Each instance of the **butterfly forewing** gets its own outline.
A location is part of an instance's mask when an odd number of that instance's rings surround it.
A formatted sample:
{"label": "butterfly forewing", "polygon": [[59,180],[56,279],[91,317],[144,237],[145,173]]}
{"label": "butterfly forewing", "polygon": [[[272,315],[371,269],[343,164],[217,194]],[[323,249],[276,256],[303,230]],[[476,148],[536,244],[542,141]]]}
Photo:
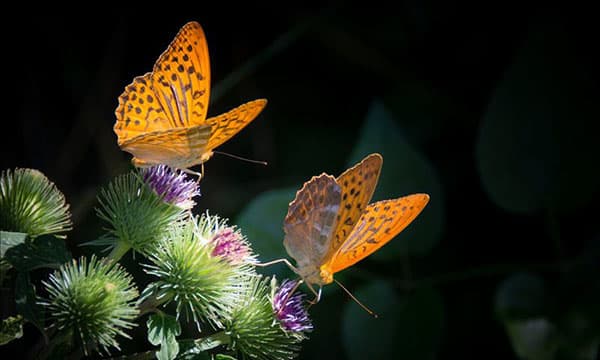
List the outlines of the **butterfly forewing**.
{"label": "butterfly forewing", "polygon": [[206,118],[210,92],[210,67],[207,43],[203,30],[197,22],[190,22],[183,26],[169,46],[156,62],[152,74],[152,85],[158,101],[168,115],[173,127],[180,127],[204,124]]}
{"label": "butterfly forewing", "polygon": [[383,161],[381,155],[377,154],[371,154],[365,158],[358,164],[342,173],[337,179],[337,182],[341,188],[342,192],[342,198],[338,215],[338,223],[333,240],[332,255],[346,239],[356,224],[362,213],[369,203],[375,190]]}
{"label": "butterfly forewing", "polygon": [[217,147],[232,137],[240,131],[254,119],[263,109],[266,106],[267,100],[263,99],[251,101],[218,116],[207,119],[206,123],[211,126],[212,130],[208,146],[208,149],[211,150]]}
{"label": "butterfly forewing", "polygon": [[429,201],[429,196],[426,194],[413,194],[398,199],[379,201],[368,206],[356,224],[356,226],[331,260],[331,271],[335,273],[344,269],[363,259],[377,250],[391,240],[411,223],[423,209]]}
{"label": "butterfly forewing", "polygon": [[119,98],[119,105],[115,112],[117,120],[114,126],[114,130],[118,137],[119,146],[130,139],[145,133],[187,126],[191,124],[204,124],[210,91],[210,67],[206,40],[202,29],[198,23],[190,22],[181,29],[169,46],[156,62],[153,72],[135,78],[133,82],[127,86]]}
{"label": "butterfly forewing", "polygon": [[289,255],[296,260],[298,267],[302,268],[310,265],[317,266],[321,264],[330,247],[332,235],[336,225],[338,212],[341,196],[341,191],[333,176],[322,174],[311,179],[297,192],[295,200],[290,203],[284,223],[284,245]]}

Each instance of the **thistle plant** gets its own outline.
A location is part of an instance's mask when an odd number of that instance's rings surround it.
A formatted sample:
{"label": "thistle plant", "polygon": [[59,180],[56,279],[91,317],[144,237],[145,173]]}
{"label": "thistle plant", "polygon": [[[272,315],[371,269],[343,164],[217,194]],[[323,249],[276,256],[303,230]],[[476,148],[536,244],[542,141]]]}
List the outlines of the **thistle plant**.
{"label": "thistle plant", "polygon": [[64,232],[71,229],[69,206],[65,201],[65,197],[47,177],[38,170],[17,168],[13,171],[9,170],[0,172],[0,231],[27,233],[30,238],[46,234],[55,234],[64,238]]}
{"label": "thistle plant", "polygon": [[212,249],[211,255],[215,257],[220,257],[226,261],[234,265],[241,265],[255,262],[256,257],[245,237],[240,230],[233,226],[228,225],[227,220],[215,215],[211,216],[206,212],[202,217],[198,227],[199,233],[204,242],[208,242]]}
{"label": "thistle plant", "polygon": [[305,304],[305,293],[294,292],[298,285],[298,281],[291,281],[286,279],[277,287],[275,278],[273,278],[272,289],[272,295],[271,300],[276,317],[279,321],[283,329],[297,336],[304,337],[307,332],[311,332],[314,329]]}
{"label": "thistle plant", "polygon": [[306,337],[305,333],[313,329],[306,315],[306,310],[301,306],[295,304],[301,302],[301,294],[288,299],[287,285],[283,288],[278,287],[274,277],[270,282],[268,278],[256,275],[249,280],[249,286],[243,295],[239,304],[232,312],[225,324],[223,333],[226,337],[226,347],[244,358],[261,359],[291,359],[296,356],[300,348],[299,343]]}
{"label": "thistle plant", "polygon": [[187,179],[184,174],[177,173],[163,166],[157,166],[140,172],[133,171],[129,173],[118,177],[100,192],[99,200],[101,208],[97,209],[98,216],[108,223],[107,233],[101,238],[91,244],[108,246],[112,251],[111,258],[117,260],[130,249],[148,256],[155,251],[162,238],[166,236],[173,224],[183,219],[189,214],[188,210],[194,203],[192,198],[200,193],[196,183]]}
{"label": "thistle plant", "polygon": [[157,165],[141,171],[144,182],[149,185],[156,194],[162,197],[163,201],[173,204],[183,209],[191,209],[195,204],[193,198],[200,195],[200,191],[197,183],[188,178],[186,174],[180,171],[176,171],[165,165]]}
{"label": "thistle plant", "polygon": [[41,301],[40,305],[47,307],[50,316],[51,326],[68,337],[74,336],[76,341],[79,341],[86,355],[93,349],[98,348],[107,352],[112,348],[120,349],[116,336],[131,337],[125,332],[135,326],[134,320],[138,313],[135,303],[138,293],[131,276],[118,264],[114,265],[99,259],[93,255],[89,261],[84,257],[66,264],[52,274],[47,282],[43,281],[45,288],[49,295],[47,299]]}
{"label": "thistle plant", "polygon": [[[244,278],[253,275],[253,268],[236,253],[226,254],[218,254],[219,244],[214,242],[214,238],[225,231],[228,233],[232,229],[226,226],[226,222],[216,216],[204,215],[184,221],[172,227],[169,233],[161,242],[154,253],[149,256],[150,264],[144,264],[147,273],[158,278],[144,290],[141,299],[144,303],[143,309],[150,305],[155,306],[159,304],[166,305],[172,302],[176,304],[177,317],[182,316],[191,317],[200,330],[202,322],[206,322],[217,328],[222,326],[222,319],[228,311],[239,303],[240,296],[245,290],[247,282]],[[232,236],[229,241],[238,243],[240,248],[246,245],[240,234],[239,238]]]}
{"label": "thistle plant", "polygon": [[[303,294],[294,291],[298,283],[286,280],[281,284],[257,274],[254,266],[257,257],[242,231],[226,219],[207,212],[193,216],[194,198],[200,194],[198,184],[183,173],[164,166],[157,166],[142,170],[135,170],[117,177],[99,192],[97,214],[108,225],[100,239],[85,244],[101,244],[113,250],[106,258],[100,258],[95,254],[72,259],[62,240],[57,243],[39,235],[62,233],[70,227],[68,207],[64,197],[46,177],[38,171],[26,169],[2,172],[0,180],[0,215],[2,231],[2,256],[3,272],[17,271],[18,316],[4,319],[0,333],[1,344],[6,344],[23,336],[23,324],[29,321],[38,327],[49,344],[46,350],[35,354],[36,358],[106,354],[120,350],[120,339],[131,337],[131,330],[145,320],[147,325],[149,343],[160,348],[141,355],[171,360],[180,355],[184,357],[204,352],[236,354],[242,358],[265,359],[291,359],[298,354],[300,343],[312,329]],[[150,278],[140,296],[135,279],[119,264],[119,260],[130,248],[144,255],[139,265]],[[43,295],[38,295],[29,275],[30,270],[49,267],[55,269],[42,284]],[[192,339],[179,339],[183,332],[180,323],[191,322],[196,324],[197,332]],[[28,236],[36,240],[29,243],[24,242]]]}

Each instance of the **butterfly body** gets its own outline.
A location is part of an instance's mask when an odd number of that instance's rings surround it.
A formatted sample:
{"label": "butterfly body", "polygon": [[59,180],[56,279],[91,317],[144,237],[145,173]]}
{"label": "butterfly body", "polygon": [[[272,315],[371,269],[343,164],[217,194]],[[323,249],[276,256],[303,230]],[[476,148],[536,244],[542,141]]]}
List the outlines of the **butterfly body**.
{"label": "butterfly body", "polygon": [[169,46],[156,62],[153,71],[137,77],[125,89],[119,98],[119,104],[115,112],[116,120],[113,128],[118,138],[118,146],[133,155],[132,162],[136,167],[147,167],[160,164],[165,164],[176,168],[185,169],[206,162],[212,157],[214,149],[238,133],[256,117],[266,105],[267,101],[263,99],[251,101],[220,115],[208,118],[207,113],[210,91],[210,66],[206,39],[202,27],[196,22],[188,22],[178,33]]}
{"label": "butterfly body", "polygon": [[290,203],[284,223],[284,245],[289,255],[296,260],[296,272],[306,283],[320,286],[330,284],[333,280],[334,274],[352,265],[373,253],[392,239],[415,219],[429,201],[428,194],[414,194],[395,199],[379,201],[369,204],[379,177],[383,158],[378,154],[371,154],[336,178],[324,173],[308,180],[297,193],[295,199]]}

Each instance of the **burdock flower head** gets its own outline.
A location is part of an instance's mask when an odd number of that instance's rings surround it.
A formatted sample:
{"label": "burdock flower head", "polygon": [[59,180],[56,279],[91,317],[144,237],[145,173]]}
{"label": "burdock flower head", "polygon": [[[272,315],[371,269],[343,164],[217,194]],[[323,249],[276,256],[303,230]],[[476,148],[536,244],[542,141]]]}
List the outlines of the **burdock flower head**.
{"label": "burdock flower head", "polygon": [[207,211],[200,218],[198,222],[198,227],[199,233],[203,240],[207,242],[212,249],[211,255],[217,257],[221,258],[233,265],[241,265],[255,262],[255,255],[245,237],[237,227],[228,224],[227,219],[223,219],[216,215],[209,215]]}
{"label": "burdock flower head", "polygon": [[146,265],[146,272],[159,278],[143,291],[141,299],[145,304],[160,305],[166,305],[172,302],[176,305],[178,317],[183,313],[193,318],[200,329],[202,323],[208,323],[216,327],[221,327],[222,319],[239,303],[240,294],[244,292],[248,282],[243,278],[252,272],[253,267],[246,264],[233,264],[222,257],[214,255],[214,247],[211,241],[216,235],[214,231],[220,228],[215,225],[216,217],[203,216],[191,218],[172,229],[149,258],[152,263]]}
{"label": "burdock flower head", "polygon": [[251,285],[242,297],[240,305],[235,309],[226,323],[224,332],[228,337],[228,348],[240,354],[245,358],[262,359],[290,359],[296,356],[300,348],[299,344],[305,337],[303,332],[312,329],[306,312],[302,309],[299,294],[286,299],[290,289],[287,283],[284,290],[277,289],[275,279],[269,282],[269,279],[259,276],[255,276],[249,280]]}
{"label": "burdock flower head", "polygon": [[304,303],[305,298],[305,294],[297,292],[293,293],[298,287],[298,281],[291,281],[286,278],[278,288],[274,283],[272,286],[275,291],[272,297],[272,303],[275,314],[281,325],[285,330],[294,333],[301,334],[312,331],[313,326]]}
{"label": "burdock flower head", "polygon": [[83,346],[86,355],[93,349],[108,351],[109,347],[119,348],[116,336],[130,337],[124,332],[136,325],[133,322],[138,313],[134,301],[138,294],[131,276],[117,264],[113,265],[102,261],[93,256],[89,262],[84,258],[66,264],[51,275],[48,282],[43,282],[50,297],[40,303],[48,308],[52,325],[59,331],[75,337]]}
{"label": "burdock flower head", "polygon": [[31,238],[45,234],[56,234],[65,232],[71,228],[70,214],[64,196],[46,176],[37,170],[19,168],[13,171],[9,170],[0,172],[0,231],[19,232],[28,234]]}
{"label": "burdock flower head", "polygon": [[167,168],[158,166],[144,171],[142,176],[134,171],[116,178],[105,188],[101,190],[99,198],[101,208],[97,210],[98,216],[110,225],[107,229],[107,233],[100,239],[90,243],[107,246],[113,250],[109,258],[117,260],[130,249],[148,255],[155,252],[156,248],[163,237],[167,235],[172,225],[189,215],[188,208],[194,203],[191,199],[198,191],[196,184],[187,180],[182,174],[177,175]]}
{"label": "burdock flower head", "polygon": [[191,209],[195,204],[192,198],[201,194],[197,182],[188,178],[184,172],[172,170],[169,166],[164,165],[159,165],[148,168],[142,171],[144,181],[165,201],[184,209]]}

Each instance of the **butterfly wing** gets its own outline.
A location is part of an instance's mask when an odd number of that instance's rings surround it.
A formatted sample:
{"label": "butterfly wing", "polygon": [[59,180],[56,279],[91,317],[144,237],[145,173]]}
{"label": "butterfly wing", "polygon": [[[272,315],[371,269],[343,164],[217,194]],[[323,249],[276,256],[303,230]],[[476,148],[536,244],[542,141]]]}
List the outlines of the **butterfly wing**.
{"label": "butterfly wing", "polygon": [[180,127],[205,124],[210,93],[210,66],[207,42],[202,27],[196,22],[190,22],[184,25],[167,48],[155,63],[152,74],[152,86],[159,102],[167,114],[173,127]]}
{"label": "butterfly wing", "polygon": [[285,237],[283,243],[289,255],[294,258],[301,272],[308,267],[319,267],[330,246],[332,235],[337,223],[337,215],[341,198],[341,190],[332,176],[325,174],[321,174],[306,182],[302,188],[298,191],[294,200],[290,204],[284,222],[284,229]]}
{"label": "butterfly wing", "polygon": [[267,103],[267,99],[258,99],[244,104],[216,117],[212,117],[206,120],[206,123],[211,126],[212,130],[208,144],[208,150],[212,150],[214,149],[232,137],[240,131],[253,120],[263,110]]}
{"label": "butterfly wing", "polygon": [[113,129],[118,138],[118,143],[120,146],[131,139],[151,131],[167,130],[173,127],[168,116],[165,112],[152,89],[149,85],[151,82],[150,78],[152,74],[148,73],[143,76],[136,77],[132,83],[126,87],[124,91],[119,98],[119,104],[115,112],[116,120]]}
{"label": "butterfly wing", "polygon": [[148,166],[160,164],[167,164],[176,168],[185,169],[201,162],[201,156],[205,151],[207,145],[211,130],[209,126],[196,126],[194,127],[169,129],[147,133],[128,140],[121,145],[122,149],[130,153],[134,156],[134,164],[137,166]]}
{"label": "butterfly wing", "polygon": [[420,213],[429,201],[429,196],[426,194],[413,194],[401,198],[376,202],[368,206],[351,233],[330,261],[329,266],[333,273],[340,271],[352,265],[370,255],[391,240],[411,223]]}
{"label": "butterfly wing", "polygon": [[204,33],[200,25],[196,22],[190,22],[183,26],[169,46],[154,65],[153,72],[135,78],[132,84],[128,85],[119,98],[119,105],[115,112],[117,120],[114,126],[114,130],[118,137],[119,145],[134,137],[150,132],[195,125],[201,125],[205,123],[210,91],[210,67],[208,49]]}
{"label": "butterfly wing", "polygon": [[331,251],[329,255],[333,255],[344,241],[345,241],[363,212],[371,200],[380,175],[383,159],[380,154],[374,153],[366,157],[358,164],[342,173],[336,180],[342,191],[342,198],[338,218],[338,224],[336,228]]}

